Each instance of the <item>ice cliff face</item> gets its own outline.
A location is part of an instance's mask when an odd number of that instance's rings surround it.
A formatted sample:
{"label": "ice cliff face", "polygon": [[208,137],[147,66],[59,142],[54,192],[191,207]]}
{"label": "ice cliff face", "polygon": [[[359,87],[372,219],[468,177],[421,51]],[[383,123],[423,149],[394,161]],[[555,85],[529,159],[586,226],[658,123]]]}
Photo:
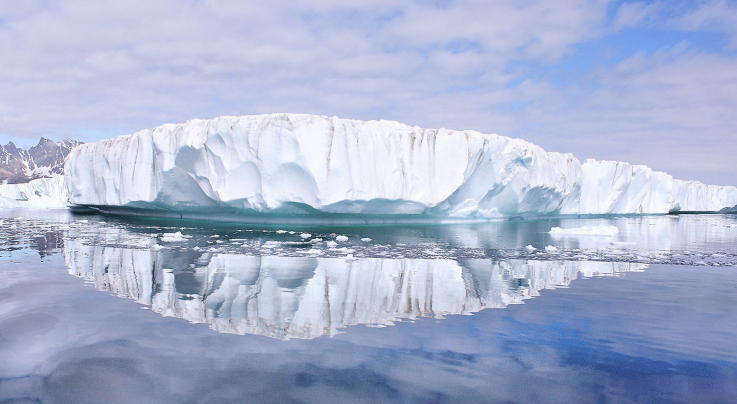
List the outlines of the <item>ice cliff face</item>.
{"label": "ice cliff face", "polygon": [[529,214],[589,214],[666,213],[670,211],[715,211],[737,205],[737,189],[676,180],[664,173],[620,162],[587,160],[582,163],[569,154],[549,153],[526,141],[468,131],[412,127],[392,121],[360,121],[299,114],[272,114],[190,121],[184,124],[169,124],[133,134],[80,146],[71,152],[64,169],[71,204],[104,207],[138,207],[183,212],[215,210],[250,213],[304,213],[418,215],[431,217],[488,218]]}
{"label": "ice cliff face", "polygon": [[33,209],[46,208],[63,208],[68,206],[67,199],[67,190],[64,184],[64,179],[61,175],[50,178],[45,178],[32,180],[26,183],[10,184],[0,184],[0,208],[29,208]]}

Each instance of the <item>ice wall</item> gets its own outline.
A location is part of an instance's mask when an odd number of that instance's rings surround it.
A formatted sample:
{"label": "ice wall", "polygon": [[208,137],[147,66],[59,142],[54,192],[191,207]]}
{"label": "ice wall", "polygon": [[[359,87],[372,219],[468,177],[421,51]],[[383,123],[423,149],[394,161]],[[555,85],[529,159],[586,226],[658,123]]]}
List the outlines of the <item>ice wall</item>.
{"label": "ice wall", "polygon": [[82,145],[70,153],[64,170],[71,204],[116,207],[138,207],[180,211],[233,209],[256,213],[424,214],[428,216],[464,218],[488,218],[528,214],[592,214],[667,213],[671,211],[714,211],[737,205],[737,188],[676,180],[667,174],[620,162],[587,160],[582,163],[569,154],[549,153],[526,141],[468,131],[412,127],[393,121],[361,121],[300,114],[274,114],[197,120],[181,124],[169,124],[117,138]]}
{"label": "ice wall", "polygon": [[67,189],[64,184],[64,177],[60,176],[32,180],[26,183],[14,184],[0,184],[0,208],[30,208],[34,209],[43,208],[63,208],[68,206],[67,197]]}

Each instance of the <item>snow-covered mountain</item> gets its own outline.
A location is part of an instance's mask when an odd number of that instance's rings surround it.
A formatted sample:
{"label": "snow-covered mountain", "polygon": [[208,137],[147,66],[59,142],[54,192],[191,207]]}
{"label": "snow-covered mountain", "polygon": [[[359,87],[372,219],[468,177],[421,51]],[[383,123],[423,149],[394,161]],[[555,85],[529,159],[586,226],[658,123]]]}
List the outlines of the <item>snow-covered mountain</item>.
{"label": "snow-covered mountain", "polygon": [[0,183],[16,184],[27,183],[33,179],[46,178],[61,175],[63,171],[64,160],[71,150],[82,142],[71,140],[65,140],[61,142],[57,142],[42,137],[37,145],[32,147],[27,150],[16,147],[14,143],[10,142],[4,146],[0,146]]}
{"label": "snow-covered mountain", "polygon": [[77,147],[69,156],[65,171],[70,203],[111,209],[116,207],[153,209],[158,213],[195,217],[216,218],[215,211],[234,216],[251,213],[263,217],[263,213],[300,214],[311,216],[328,214],[399,215],[403,217],[460,218],[489,218],[520,215],[559,214],[628,214],[667,213],[673,211],[715,211],[737,205],[737,187],[714,186],[692,181],[680,181],[644,166],[612,161],[578,160],[569,154],[550,153],[524,140],[476,132],[413,127],[392,121],[362,121],[301,114],[271,114],[264,115],[195,120],[182,124],[171,124]]}

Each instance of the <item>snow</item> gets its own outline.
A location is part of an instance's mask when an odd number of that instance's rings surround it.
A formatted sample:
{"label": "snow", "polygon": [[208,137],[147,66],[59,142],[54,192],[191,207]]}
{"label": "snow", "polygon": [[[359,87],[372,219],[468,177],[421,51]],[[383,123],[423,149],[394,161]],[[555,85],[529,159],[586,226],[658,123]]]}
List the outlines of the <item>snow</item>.
{"label": "snow", "polygon": [[484,219],[527,214],[660,214],[676,211],[715,211],[737,205],[737,188],[677,180],[644,166],[621,162],[588,160],[582,163],[570,154],[550,153],[524,140],[477,132],[413,127],[392,121],[361,121],[300,114],[270,114],[263,115],[195,120],[182,124],[169,124],[132,134],[79,146],[71,152],[64,167],[70,203],[82,205],[142,207],[184,211],[199,209],[206,211],[239,208],[246,212],[295,214],[318,211],[324,213],[402,215]]}
{"label": "snow", "polygon": [[579,235],[611,236],[619,235],[619,229],[615,226],[607,225],[602,226],[586,226],[574,228],[568,228],[564,229],[559,227],[553,227],[549,233],[554,236]]}
{"label": "snow", "polygon": [[64,208],[68,206],[67,197],[67,190],[64,184],[65,179],[61,176],[32,180],[27,183],[13,184],[0,184],[0,208],[16,208],[47,209]]}

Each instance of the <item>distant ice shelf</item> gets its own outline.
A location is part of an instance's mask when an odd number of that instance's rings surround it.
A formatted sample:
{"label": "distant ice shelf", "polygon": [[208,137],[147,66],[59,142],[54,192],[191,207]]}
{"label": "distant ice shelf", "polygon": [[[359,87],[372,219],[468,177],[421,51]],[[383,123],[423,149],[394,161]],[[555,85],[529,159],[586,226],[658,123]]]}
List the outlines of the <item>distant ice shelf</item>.
{"label": "distant ice shelf", "polygon": [[286,215],[290,221],[371,219],[376,222],[439,220],[481,220],[519,216],[621,214],[662,214],[679,211],[715,212],[737,205],[737,188],[677,180],[644,166],[612,161],[578,160],[570,154],[550,153],[527,141],[477,132],[413,127],[393,121],[362,121],[301,114],[272,114],[195,120],[182,124],[169,124],[132,134],[79,146],[70,153],[64,169],[69,202],[75,206],[122,213],[233,220],[240,217],[250,221],[277,222]]}
{"label": "distant ice shelf", "polygon": [[38,179],[32,180],[26,183],[12,184],[0,184],[0,208],[58,209],[59,208],[65,208],[69,205],[67,201],[67,189],[64,184],[64,177],[60,176]]}

